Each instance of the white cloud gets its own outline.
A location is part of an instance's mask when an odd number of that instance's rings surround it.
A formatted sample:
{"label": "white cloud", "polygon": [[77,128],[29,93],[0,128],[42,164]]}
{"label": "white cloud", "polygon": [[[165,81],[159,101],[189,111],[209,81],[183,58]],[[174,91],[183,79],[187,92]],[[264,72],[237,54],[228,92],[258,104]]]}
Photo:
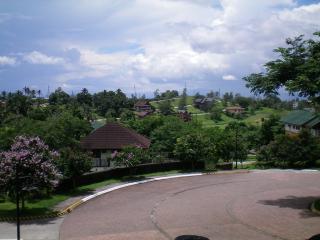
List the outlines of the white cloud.
{"label": "white cloud", "polygon": [[27,62],[31,64],[39,64],[48,65],[63,64],[64,62],[63,58],[58,57],[54,57],[48,56],[42,53],[37,51],[34,51],[30,53],[24,55],[23,59]]}
{"label": "white cloud", "polygon": [[[320,3],[311,5],[299,6],[295,0],[193,0],[138,0],[134,1],[116,1],[112,4],[107,1],[80,1],[71,13],[66,11],[59,11],[59,14],[71,14],[72,25],[58,21],[57,26],[50,22],[55,30],[62,26],[70,30],[49,39],[37,39],[41,44],[49,49],[65,50],[61,57],[48,56],[38,51],[30,52],[23,57],[24,61],[34,64],[63,65],[63,71],[53,78],[61,84],[66,84],[70,87],[80,83],[92,81],[101,88],[117,87],[130,88],[135,84],[137,88],[149,89],[182,88],[187,79],[188,85],[206,89],[210,86],[218,86],[213,83],[229,85],[225,80],[240,80],[231,83],[238,89],[240,85],[244,88],[242,77],[252,72],[259,72],[263,70],[263,64],[276,56],[272,49],[285,45],[285,38],[305,34],[307,38],[314,32],[320,29]],[[131,48],[137,46],[135,50]]]}
{"label": "white cloud", "polygon": [[224,80],[232,81],[233,80],[237,80],[237,78],[233,75],[223,75],[222,78]]}
{"label": "white cloud", "polygon": [[4,56],[0,56],[0,66],[3,65],[10,65],[12,66],[16,64],[16,59],[11,57]]}

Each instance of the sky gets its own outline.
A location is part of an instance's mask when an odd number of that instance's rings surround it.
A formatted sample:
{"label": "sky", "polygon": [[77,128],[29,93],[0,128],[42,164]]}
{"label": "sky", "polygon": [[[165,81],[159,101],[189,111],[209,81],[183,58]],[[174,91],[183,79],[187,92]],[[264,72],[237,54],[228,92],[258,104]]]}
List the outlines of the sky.
{"label": "sky", "polygon": [[86,88],[91,92],[105,90],[114,90],[120,88],[125,92],[151,95],[157,89],[164,91],[168,89],[182,90],[186,85],[189,93],[215,91],[235,91],[247,96],[250,92],[242,78],[254,72],[262,72],[264,63],[278,57],[272,50],[280,46],[285,46],[285,39],[303,34],[308,38],[312,37],[312,33],[320,30],[320,1],[308,0],[97,0],[30,0],[26,1],[16,0],[1,0],[0,5],[0,90],[13,91],[28,86],[42,91],[44,95],[58,87],[70,93]]}

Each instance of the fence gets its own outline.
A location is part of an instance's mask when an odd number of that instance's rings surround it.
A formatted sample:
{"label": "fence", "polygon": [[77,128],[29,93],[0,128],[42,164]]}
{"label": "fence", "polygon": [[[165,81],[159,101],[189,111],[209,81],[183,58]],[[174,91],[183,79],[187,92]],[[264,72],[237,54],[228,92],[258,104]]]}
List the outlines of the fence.
{"label": "fence", "polygon": [[[129,175],[133,173],[138,174],[143,174],[155,172],[175,170],[182,170],[191,169],[191,162],[186,162],[175,161],[171,162],[160,163],[142,164],[135,167],[120,167],[108,169],[101,171],[89,173],[80,176],[75,179],[76,185],[79,186],[98,182],[113,178],[121,178]],[[64,179],[58,187],[57,191],[69,189],[73,187],[73,183],[71,179]],[[232,162],[230,163],[217,164],[217,168],[223,170],[232,170]],[[196,169],[204,169],[204,162],[197,162],[195,166]]]}

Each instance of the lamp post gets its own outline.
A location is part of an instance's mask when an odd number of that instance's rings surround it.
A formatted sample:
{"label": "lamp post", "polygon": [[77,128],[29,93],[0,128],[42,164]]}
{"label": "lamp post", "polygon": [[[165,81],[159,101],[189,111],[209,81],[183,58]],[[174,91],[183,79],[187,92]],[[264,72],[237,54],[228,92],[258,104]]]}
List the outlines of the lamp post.
{"label": "lamp post", "polygon": [[16,194],[16,213],[17,231],[17,240],[20,240],[20,181],[19,172],[20,158],[18,162],[16,165],[16,182],[15,186]]}

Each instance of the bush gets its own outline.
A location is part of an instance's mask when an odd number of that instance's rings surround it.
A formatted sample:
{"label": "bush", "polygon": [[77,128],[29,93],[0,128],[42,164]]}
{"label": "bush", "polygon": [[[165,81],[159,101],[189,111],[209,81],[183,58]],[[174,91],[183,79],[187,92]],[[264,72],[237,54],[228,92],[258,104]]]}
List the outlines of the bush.
{"label": "bush", "polygon": [[112,157],[115,162],[116,166],[134,167],[138,165],[143,163],[150,162],[150,156],[148,151],[144,149],[143,149],[139,146],[126,146],[119,152],[116,151],[112,153]]}
{"label": "bush", "polygon": [[289,168],[299,168],[312,167],[316,165],[320,152],[320,145],[318,139],[314,138],[310,133],[306,131],[302,131],[299,136],[295,136],[281,135],[276,136],[275,140],[267,145],[262,147],[258,153],[257,158],[258,164],[262,166],[272,167]]}

